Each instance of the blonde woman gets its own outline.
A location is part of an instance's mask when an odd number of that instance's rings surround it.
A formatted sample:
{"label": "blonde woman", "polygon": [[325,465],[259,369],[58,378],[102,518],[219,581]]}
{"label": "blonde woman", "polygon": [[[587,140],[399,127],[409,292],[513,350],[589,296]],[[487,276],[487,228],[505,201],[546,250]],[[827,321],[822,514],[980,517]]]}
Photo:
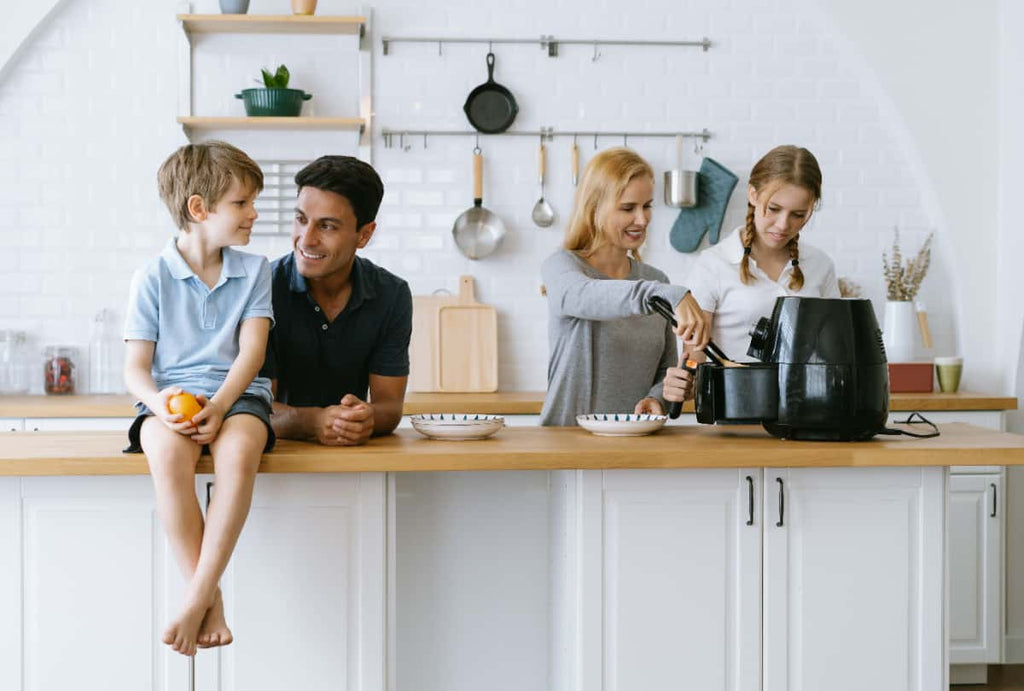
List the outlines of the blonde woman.
{"label": "blonde woman", "polygon": [[750,174],[746,222],[717,245],[702,252],[689,279],[694,296],[705,312],[712,339],[735,361],[753,361],[747,354],[750,327],[761,317],[771,315],[777,297],[791,295],[838,298],[840,294],[833,261],[822,251],[800,242],[800,233],[805,228],[821,198],[822,176],[817,160],[807,148],[786,145],[774,148],[756,163]]}
{"label": "blonde woman", "polygon": [[663,272],[641,261],[639,250],[646,238],[654,192],[654,175],[649,163],[627,148],[614,148],[600,152],[586,165],[570,217],[563,246],[544,262],[542,272],[549,309],[549,347],[548,390],[542,412],[542,425],[574,426],[576,415],[603,412],[665,413],[666,401],[683,401],[693,386],[689,373],[677,367],[676,336],[663,318],[649,308],[649,297],[659,296],[673,305],[680,335],[687,350],[700,350],[707,342],[707,330],[701,309],[686,287],[671,285]]}

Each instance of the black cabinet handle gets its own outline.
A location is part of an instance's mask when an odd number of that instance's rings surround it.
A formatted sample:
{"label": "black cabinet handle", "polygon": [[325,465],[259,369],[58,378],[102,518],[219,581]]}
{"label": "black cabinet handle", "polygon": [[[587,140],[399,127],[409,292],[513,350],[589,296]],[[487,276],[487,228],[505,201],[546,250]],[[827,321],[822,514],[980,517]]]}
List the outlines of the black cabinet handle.
{"label": "black cabinet handle", "polygon": [[748,519],[746,523],[749,526],[754,524],[754,484],[751,476],[746,476],[746,480],[748,484]]}
{"label": "black cabinet handle", "polygon": [[782,478],[775,478],[779,486],[779,519],[775,527],[783,527],[784,523],[784,505],[785,501],[784,496],[784,484]]}
{"label": "black cabinet handle", "polygon": [[206,484],[206,509],[208,510],[210,504],[211,498],[211,491],[214,485],[213,481],[208,481]]}
{"label": "black cabinet handle", "polygon": [[997,517],[997,485],[994,483],[990,483],[992,491],[992,509],[990,517]]}

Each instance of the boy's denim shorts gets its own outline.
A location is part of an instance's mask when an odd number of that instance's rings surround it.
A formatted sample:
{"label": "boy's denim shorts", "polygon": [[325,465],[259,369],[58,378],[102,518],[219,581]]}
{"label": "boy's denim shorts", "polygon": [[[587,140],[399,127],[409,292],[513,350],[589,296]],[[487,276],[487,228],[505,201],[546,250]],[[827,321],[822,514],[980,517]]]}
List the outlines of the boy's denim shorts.
{"label": "boy's denim shorts", "polygon": [[[273,449],[276,439],[270,420],[271,409],[263,399],[257,396],[247,395],[241,395],[224,416],[225,420],[233,415],[242,414],[254,415],[263,422],[267,430],[267,439],[264,452],[268,452]],[[128,430],[129,446],[124,449],[123,453],[142,453],[140,434],[142,425],[146,418],[155,414],[141,402],[136,404],[137,416]],[[209,453],[209,445],[204,445],[202,451],[203,455]]]}

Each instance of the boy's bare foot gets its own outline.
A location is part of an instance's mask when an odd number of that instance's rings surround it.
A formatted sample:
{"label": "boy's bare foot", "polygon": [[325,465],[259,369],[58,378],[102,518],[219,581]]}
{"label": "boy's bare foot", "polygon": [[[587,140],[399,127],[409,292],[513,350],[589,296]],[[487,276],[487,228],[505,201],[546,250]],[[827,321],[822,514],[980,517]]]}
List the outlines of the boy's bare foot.
{"label": "boy's bare foot", "polygon": [[200,628],[197,642],[198,648],[208,648],[227,645],[233,641],[233,636],[226,622],[222,594],[218,588],[214,602],[205,615]]}
{"label": "boy's bare foot", "polygon": [[166,629],[162,638],[163,642],[171,646],[173,650],[187,656],[195,655],[199,630],[205,614],[210,607],[208,603],[197,600],[189,600],[179,615]]}

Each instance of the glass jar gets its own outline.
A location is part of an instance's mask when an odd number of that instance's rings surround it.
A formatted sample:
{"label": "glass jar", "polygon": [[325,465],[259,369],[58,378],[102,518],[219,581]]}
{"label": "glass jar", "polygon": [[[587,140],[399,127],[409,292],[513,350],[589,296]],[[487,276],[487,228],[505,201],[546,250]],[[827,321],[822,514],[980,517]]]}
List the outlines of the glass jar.
{"label": "glass jar", "polygon": [[29,381],[27,371],[26,332],[9,330],[0,330],[0,394],[27,394]]}
{"label": "glass jar", "polygon": [[43,368],[45,393],[62,395],[74,393],[76,371],[77,349],[72,347],[64,346],[49,346],[44,349],[44,363]]}

